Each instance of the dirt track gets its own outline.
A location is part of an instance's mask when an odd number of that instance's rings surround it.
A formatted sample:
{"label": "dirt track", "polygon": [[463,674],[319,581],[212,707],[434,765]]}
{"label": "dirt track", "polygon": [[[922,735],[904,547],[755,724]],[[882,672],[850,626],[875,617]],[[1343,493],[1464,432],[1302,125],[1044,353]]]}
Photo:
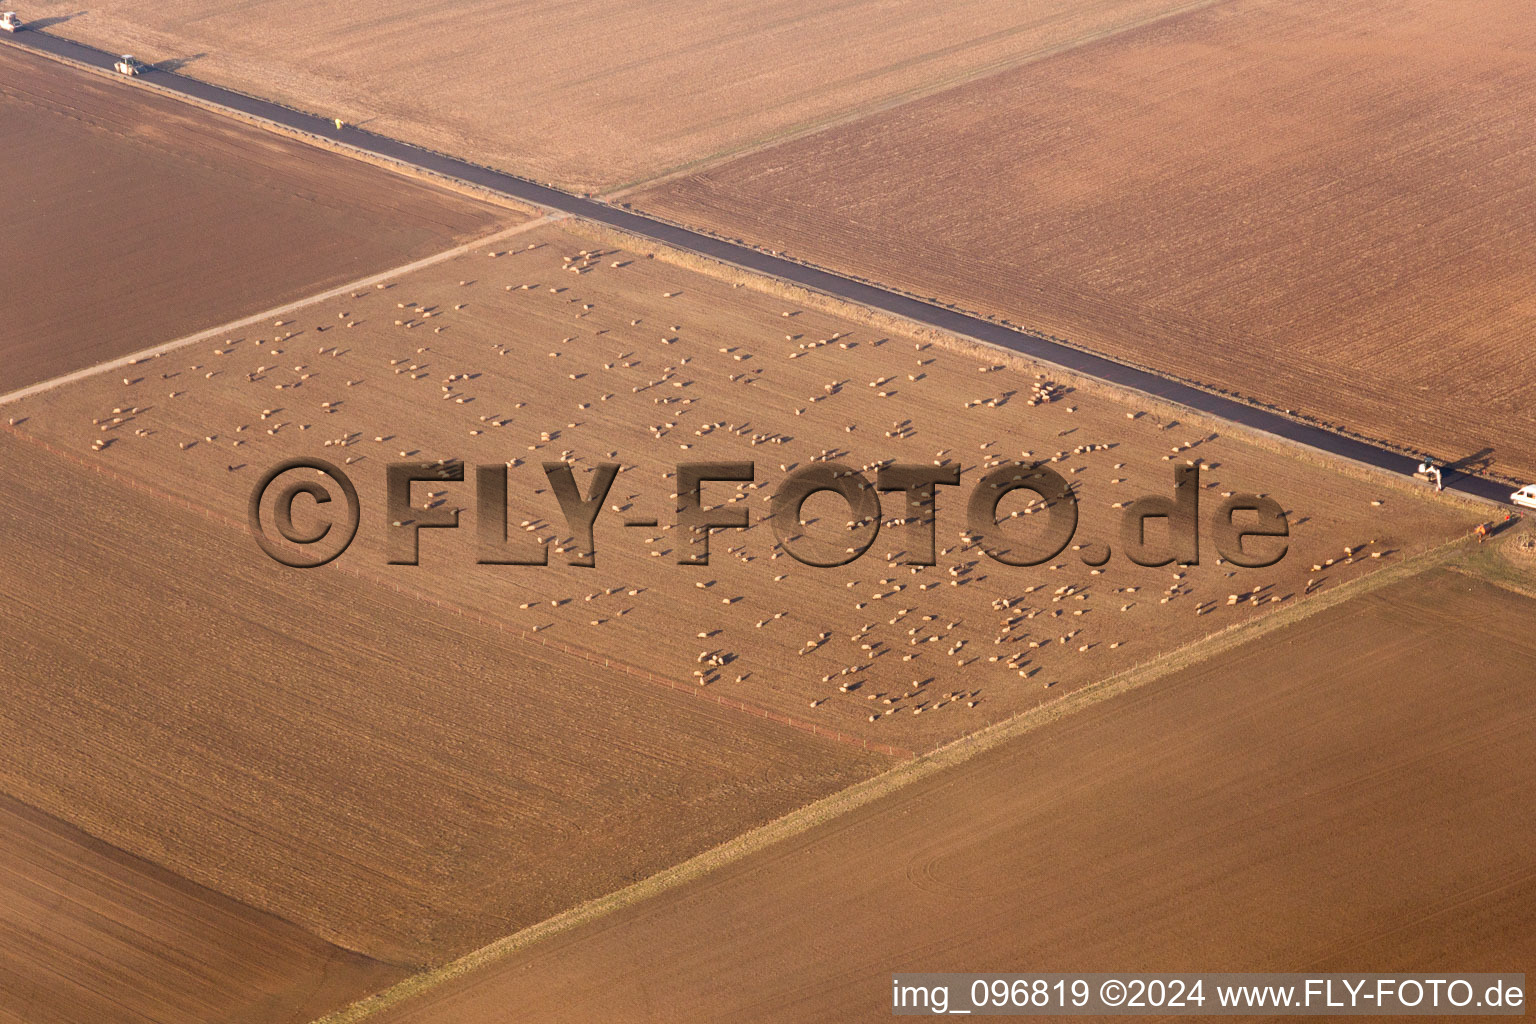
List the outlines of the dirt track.
{"label": "dirt track", "polygon": [[1502,0],[1468,10],[1434,2],[1300,5],[1253,0],[1188,14],[724,164],[630,197],[638,207],[913,292],[1003,317],[1087,347],[1292,409],[1371,437],[1524,478],[1536,478],[1536,356],[1528,343],[1536,200],[1529,168],[1536,146],[1524,100],[1536,89],[1536,18],[1524,0]]}
{"label": "dirt track", "polygon": [[180,102],[4,47],[0,51],[0,176],[5,181],[7,210],[0,222],[0,252],[6,252],[4,325],[0,330],[0,393],[248,314],[420,257],[523,216],[211,114]]}
{"label": "dirt track", "polygon": [[8,608],[0,627],[4,713],[0,717],[0,789],[199,884],[283,917],[332,942],[396,963],[433,963],[661,869],[868,774],[882,759],[569,660],[488,626],[344,573],[304,573],[279,567],[257,551],[242,523],[214,521],[57,458],[0,430],[0,463],[29,470],[6,478],[0,497],[9,555],[0,573]]}
{"label": "dirt track", "polygon": [[0,795],[0,1020],[20,1024],[204,1024],[211,1020],[308,1020],[344,1005],[404,975],[405,971],[332,947],[290,923],[256,911],[114,849],[53,818]]}
{"label": "dirt track", "polygon": [[[688,682],[700,646],[731,651],[710,690],[868,737],[923,747],[1032,706],[1219,628],[1349,579],[1462,530],[1462,514],[1383,484],[1349,478],[1096,392],[1068,391],[1039,408],[1024,403],[1035,374],[1018,363],[936,350],[619,252],[605,251],[568,276],[558,257],[594,243],[551,229],[528,240],[543,250],[467,258],[130,369],[17,404],[15,435],[0,436],[7,464],[32,466],[50,487],[14,479],[0,497],[20,550],[1,582],[17,599],[5,624],[7,706],[0,786],[203,884],[296,921],[322,936],[398,962],[435,962],[656,870],[873,770],[877,760],[532,648],[497,627],[530,628]],[[1298,526],[1292,562],[1261,575],[1124,568],[1096,578],[1076,562],[1011,575],[954,546],[924,587],[874,560],[836,579],[798,572],[781,588],[762,531],[725,541],[707,577],[659,570],[676,539],[604,527],[604,570],[467,570],[469,546],[432,536],[421,570],[381,569],[379,465],[408,453],[497,463],[515,455],[513,512],[564,546],[532,474],[540,459],[569,457],[582,476],[612,451],[640,472],[616,485],[615,504],[666,514],[666,471],[674,461],[729,456],[790,465],[831,453],[858,466],[895,455],[964,464],[1051,453],[1084,489],[1089,529],[1102,531],[1115,499],[1166,488],[1170,459],[1206,461],[1209,489],[1261,489],[1283,498]],[[344,568],[300,575],[265,563],[236,525],[255,472],[295,453],[353,458],[369,519]],[[884,891],[853,880],[832,900],[792,893],[846,931],[862,981],[889,923],[868,914],[903,880],[886,876]],[[944,851],[907,882],[921,921],[971,866]],[[971,813],[994,832],[966,849],[1011,878],[1029,870],[996,834],[1013,826],[983,798]],[[742,983],[798,991],[814,1014],[833,985],[812,968]],[[714,971],[706,944],[667,936],[689,968]],[[763,1016],[756,1005],[698,1005],[702,1016]],[[1081,754],[1067,774],[1107,773],[1099,750]],[[874,664],[852,693],[835,689],[839,671]],[[1085,827],[1113,840],[1121,823],[1084,812]],[[1223,872],[1253,855],[1231,845],[1217,852]],[[133,993],[147,1013],[168,996],[151,985]],[[1520,926],[1496,903],[1483,920],[1489,928]],[[111,969],[146,954],[145,943],[128,941]],[[622,957],[654,952],[621,933]],[[799,880],[770,884],[765,901],[795,890]],[[103,986],[89,981],[70,999],[99,999]],[[80,469],[83,460],[119,475],[106,482]],[[286,956],[283,936],[250,956]],[[463,619],[411,594],[472,610]],[[183,502],[209,510],[224,523],[185,514]],[[92,281],[74,281],[68,296],[91,298]],[[844,946],[810,953],[848,964]],[[442,500],[473,508],[466,486]],[[121,309],[120,294],[90,300]],[[40,884],[32,865],[17,886]]]}
{"label": "dirt track", "polygon": [[284,1],[209,10],[194,3],[117,0],[80,14],[76,4],[39,0],[25,16],[59,18],[47,31],[113,50],[184,64],[186,74],[327,116],[337,116],[410,141],[572,188],[595,189],[649,176],[714,154],[1088,38],[1185,6],[1190,0],[952,0],[941,7],[860,0],[830,5],[800,0],[716,3],[709,0],[670,0],[663,4],[600,0],[575,9],[561,3],[502,4],[481,0],[438,7],[388,0],[365,6]]}
{"label": "dirt track", "polygon": [[1536,766],[1529,753],[1536,708],[1530,689],[1533,601],[1453,572],[1442,571],[1387,588],[1061,721],[697,882],[544,943],[371,1020],[421,1024],[567,1020],[643,1022],[888,1020],[891,971],[1392,971],[1536,969]]}

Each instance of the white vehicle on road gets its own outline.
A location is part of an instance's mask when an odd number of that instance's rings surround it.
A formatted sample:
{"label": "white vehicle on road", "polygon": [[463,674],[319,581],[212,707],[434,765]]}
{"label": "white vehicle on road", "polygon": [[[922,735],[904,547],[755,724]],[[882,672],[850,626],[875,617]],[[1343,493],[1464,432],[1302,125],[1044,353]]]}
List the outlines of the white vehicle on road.
{"label": "white vehicle on road", "polygon": [[1530,484],[1511,494],[1510,500],[1513,504],[1527,508],[1536,509],[1536,484]]}
{"label": "white vehicle on road", "polygon": [[0,29],[12,33],[19,31],[23,27],[23,23],[19,18],[15,12],[4,12],[0,17]]}
{"label": "white vehicle on road", "polygon": [[139,75],[146,67],[143,63],[134,56],[125,54],[114,64],[114,69],[117,73],[129,76]]}

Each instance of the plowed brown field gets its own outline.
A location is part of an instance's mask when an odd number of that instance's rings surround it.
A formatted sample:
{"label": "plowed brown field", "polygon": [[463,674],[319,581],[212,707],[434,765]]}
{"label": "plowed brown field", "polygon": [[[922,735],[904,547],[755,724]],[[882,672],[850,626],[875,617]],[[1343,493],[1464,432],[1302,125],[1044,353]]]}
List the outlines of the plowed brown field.
{"label": "plowed brown field", "polygon": [[631,198],[642,209],[1031,327],[1084,346],[1265,401],[1380,440],[1523,478],[1536,477],[1536,347],[1531,346],[1536,222],[1536,136],[1526,100],[1536,91],[1536,8],[1524,0],[1476,4],[1244,0],[1182,15],[675,180]]}
{"label": "plowed brown field", "polygon": [[313,1019],[403,976],[404,971],[328,945],[289,922],[259,912],[106,845],[53,818],[0,795],[0,1020],[20,1024],[205,1024],[209,1021],[285,1021]]}
{"label": "plowed brown field", "polygon": [[0,393],[234,319],[449,247],[453,243],[523,219],[522,215],[237,122],[129,84],[101,78],[7,46],[0,49],[0,175],[4,188],[0,243],[4,306],[0,318]]}
{"label": "plowed brown field", "polygon": [[[886,760],[603,670],[345,572],[303,573],[276,565],[255,549],[242,523],[210,519],[0,431],[0,464],[10,467],[0,491],[7,555],[0,569],[3,709],[0,713],[0,790],[189,880],[295,923],[326,940],[395,964],[435,962],[661,869],[867,774]],[[154,999],[154,979],[120,997]]]}
{"label": "plowed brown field", "polygon": [[[237,519],[262,471],[291,455],[321,456],[344,468],[361,493],[362,529],[338,566],[577,648],[611,657],[697,690],[893,746],[921,751],[1424,549],[1471,527],[1471,514],[1387,483],[1349,477],[1107,392],[1064,389],[1048,404],[1029,404],[1036,375],[1023,365],[879,331],[627,252],[577,256],[594,242],[550,226],[519,236],[514,253],[475,251],[393,283],[298,311],[277,325],[193,346],[6,407],[19,433]],[[962,466],[962,486],[940,492],[937,566],[921,569],[884,558],[911,549],[903,527],[888,523],[870,552],[842,569],[813,569],[782,556],[764,516],[787,468],[826,457],[860,468],[885,460]],[[1173,465],[1201,460],[1205,525],[1226,490],[1268,492],[1285,504],[1293,526],[1288,555],[1270,570],[1240,570],[1219,563],[1208,536],[1199,567],[1140,568],[1118,554],[1098,573],[1083,563],[1095,543],[1119,547],[1120,505],[1140,495],[1171,493]],[[965,504],[982,466],[1018,458],[1046,459],[1080,491],[1078,543],[1044,566],[1004,567],[964,540]],[[759,487],[706,484],[706,500],[748,509],[756,526],[714,535],[710,566],[681,566],[672,495],[678,461],[753,460]],[[462,510],[459,530],[421,530],[419,567],[387,565],[384,466],[393,461],[463,458],[465,482],[416,485],[413,506]],[[476,565],[474,465],[478,465],[513,465],[508,474],[511,535],[549,541],[550,567]],[[540,463],[568,458],[584,494],[600,461],[624,464],[598,519],[596,568],[571,568],[574,546]],[[825,494],[805,506],[812,534],[846,546],[846,504]],[[657,528],[624,528],[629,516],[658,518]],[[886,516],[902,516],[900,495],[884,496]],[[1031,520],[1021,517],[1008,528],[1029,537]]]}
{"label": "plowed brown field", "polygon": [[291,0],[214,8],[184,1],[112,0],[81,13],[77,4],[39,0],[25,14],[51,22],[47,30],[118,52],[126,48],[146,59],[178,61],[186,74],[330,116],[537,178],[584,189],[630,181],[1007,64],[1111,33],[1201,0],[954,0],[938,6],[859,0],[830,4],[801,0],[665,0],[596,0],[577,7],[548,0],[511,6],[486,0],[430,5],[391,0],[367,4],[313,4]]}
{"label": "plowed brown field", "polygon": [[892,971],[1358,971],[1533,970],[1536,959],[1536,763],[1529,754],[1536,707],[1531,686],[1533,601],[1455,572],[1438,571],[1347,602],[1219,657],[1073,715],[695,882],[529,948],[371,1020],[421,1024],[567,1020],[652,1021],[887,1021]]}
{"label": "plowed brown field", "polygon": [[[892,753],[926,750],[1127,671],[1426,552],[1476,520],[1465,506],[1002,355],[841,318],[551,226],[382,284],[6,404],[1,430],[0,804],[1,1018],[273,1021],[310,1015],[625,886],[882,769]],[[1371,433],[1388,421],[1417,438],[1518,451],[1526,354],[1494,343],[1520,316],[1525,138],[1506,110],[1527,66],[1517,46],[1486,76],[1437,53],[1403,102],[1402,47],[1441,30],[1438,12],[1307,15],[1244,0],[1133,30],[1176,7],[1165,0],[883,8],[673,4],[676,23],[617,3],[574,19],[567,8],[244,9],[199,18],[133,1],[59,22],[55,30],[191,63],[190,72],[544,178],[585,186],[648,176],[1038,56],[1023,67],[645,194],[658,210],[951,299],[1240,391],[1263,365],[1268,397]],[[398,1010],[401,1020],[851,1019],[882,1014],[889,970],[910,967],[1452,967],[1530,949],[1531,854],[1536,773],[1519,755],[1530,726],[1528,600],[1442,572],[1395,585],[1056,724],[719,873],[530,949]],[[18,216],[0,223],[0,250],[20,253],[0,393],[445,248],[519,216],[0,47],[0,123]],[[765,522],[772,489],[795,466],[956,465],[965,484],[941,491],[936,567],[902,565],[914,540],[896,522],[850,567],[818,571],[784,556]],[[358,542],[331,566],[302,572],[269,561],[244,530],[247,498],[264,469],[298,454],[343,465],[362,496]],[[995,564],[964,533],[963,505],[985,468],[1048,459],[1079,498],[1078,544],[1032,569]],[[1198,463],[1206,521],[1199,566],[1133,567],[1120,549],[1120,508]],[[750,510],[755,526],[714,535],[709,567],[679,567],[675,464],[728,458],[757,464],[752,487],[707,484],[706,499]],[[1271,568],[1239,571],[1212,550],[1208,515],[1224,495],[1272,494],[1292,523],[1287,556]],[[405,518],[453,509],[460,529],[422,532],[420,566],[387,565],[386,463],[463,459],[464,482],[417,485]],[[508,466],[511,536],[549,542],[550,567],[476,565],[474,465]],[[568,464],[585,491],[599,461],[624,464],[599,518],[596,569],[565,564],[576,550],[540,464]],[[1478,369],[1421,395],[1424,365],[1395,347],[1429,341]],[[824,495],[807,506],[806,532],[842,546],[847,511]],[[1300,110],[1287,138],[1246,127],[1262,101]],[[1415,174],[1359,169],[1395,138]],[[1448,401],[1482,396],[1471,423],[1441,431]],[[1443,95],[1476,87],[1489,98],[1451,119]],[[1221,100],[1167,86],[1197,72]],[[1009,499],[1007,532],[1029,533],[1024,503]],[[1439,215],[1489,228],[1451,236]],[[1316,338],[1352,352],[1340,370]],[[487,126],[518,125],[516,150]]]}

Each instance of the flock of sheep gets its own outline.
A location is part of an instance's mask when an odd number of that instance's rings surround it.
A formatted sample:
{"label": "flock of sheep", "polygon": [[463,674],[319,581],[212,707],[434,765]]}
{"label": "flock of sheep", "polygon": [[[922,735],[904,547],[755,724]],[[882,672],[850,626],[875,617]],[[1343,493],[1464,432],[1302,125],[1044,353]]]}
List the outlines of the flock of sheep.
{"label": "flock of sheep", "polygon": [[[936,421],[974,409],[1054,406],[1071,423],[1073,390],[1040,374],[1025,383],[999,363],[975,368],[1001,385],[950,408],[930,386],[943,353],[949,371],[967,358],[923,342],[901,342],[866,332],[812,330],[803,310],[782,309],[779,331],[726,339],[667,311],[681,293],[668,289],[620,315],[580,285],[588,274],[625,274],[636,258],[595,248],[563,253],[555,266],[536,242],[520,250],[491,251],[485,272],[511,281],[482,284],[472,272],[439,295],[394,297],[396,285],[359,290],[313,325],[281,317],[257,337],[227,339],[188,359],[183,350],[131,367],[118,404],[94,419],[98,453],[129,429],[144,442],[229,452],[218,464],[230,475],[255,470],[278,458],[333,449],[348,466],[374,454],[382,461],[492,452],[512,470],[554,460],[587,471],[604,460],[623,466],[606,507],[613,519],[676,490],[675,462],[775,454],[749,483],[715,485],[722,506],[772,498],[771,470],[877,454],[848,468],[869,474],[896,460],[983,470],[1015,459],[1054,462],[1069,481],[1121,445],[1114,439],[1083,442],[1072,425],[1051,431],[1074,442],[1041,450],[1004,439],[1043,436],[1034,411],[993,418],[999,437],[980,441],[970,460],[954,445],[930,447]],[[1222,597],[1199,599],[1188,569],[1169,568],[1159,588],[1146,570],[1136,583],[1115,586],[1074,547],[1052,563],[1023,572],[992,563],[967,536],[948,543],[941,523],[938,567],[907,566],[893,549],[835,571],[801,567],[769,533],[765,507],[748,529],[714,536],[715,557],[753,565],[749,582],[699,581],[677,565],[677,527],[663,515],[641,544],[651,577],[586,594],[548,594],[520,604],[523,611],[591,608],[589,615],[536,622],[531,628],[596,629],[633,621],[633,659],[644,661],[656,621],[670,622],[674,638],[708,638],[690,669],[698,685],[747,684],[767,676],[795,677],[812,710],[859,701],[866,721],[981,707],[1011,678],[1046,690],[1059,683],[1066,658],[1094,659],[1132,643],[1147,627],[1128,615],[1142,605],[1188,603],[1194,615],[1279,602],[1290,596],[1269,582],[1235,582]],[[437,434],[457,423],[466,451],[428,451],[426,438],[407,439],[351,415],[358,386],[419,413],[435,398],[431,424]],[[235,388],[251,414],[228,429],[170,429],[200,380]],[[579,551],[547,490],[536,487],[520,499],[536,503],[508,520],[549,546],[552,568]],[[840,529],[868,527],[856,519],[808,516],[790,539],[815,533],[834,545]],[[518,585],[542,592],[569,585],[582,570],[530,569]],[[843,411],[856,391],[896,404],[897,413],[879,428],[867,410]],[[486,340],[485,319],[460,333],[469,306],[496,307],[503,340]],[[896,536],[920,522],[888,501],[882,526]],[[633,542],[609,542],[602,558],[634,568]],[[1163,449],[1169,462],[1214,439],[1203,433]],[[458,493],[445,486],[424,491],[423,508],[440,508]],[[1113,461],[1110,487],[1127,484],[1127,462]],[[1002,520],[1028,516],[1043,504],[1021,501]],[[858,389],[849,364],[880,371]],[[262,438],[276,439],[261,459],[250,450]],[[1381,555],[1350,547],[1340,561]],[[814,633],[801,645],[790,636],[794,625]],[[790,374],[776,372],[773,360],[794,360]],[[1219,567],[1207,578],[1233,578],[1232,567]],[[1326,582],[1314,574],[1305,593]]]}

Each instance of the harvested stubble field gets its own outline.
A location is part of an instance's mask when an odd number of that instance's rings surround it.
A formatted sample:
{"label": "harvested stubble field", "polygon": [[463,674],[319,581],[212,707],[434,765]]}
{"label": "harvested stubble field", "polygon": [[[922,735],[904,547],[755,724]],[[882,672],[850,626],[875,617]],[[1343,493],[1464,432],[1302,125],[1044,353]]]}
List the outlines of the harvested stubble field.
{"label": "harvested stubble field", "polygon": [[4,253],[5,313],[0,329],[0,394],[249,314],[436,252],[525,216],[255,128],[124,82],[111,81],[11,47],[0,47],[0,178],[5,184],[5,213],[0,218],[0,252]]}
{"label": "harvested stubble field", "polygon": [[[1227,627],[1391,564],[1470,528],[1472,514],[1386,482],[1349,477],[1102,391],[1053,385],[1052,400],[1034,405],[1038,375],[1000,356],[962,352],[787,305],[785,301],[545,226],[518,238],[515,251],[476,251],[395,282],[302,310],[267,328],[196,345],[8,407],[19,432],[228,516],[240,517],[262,471],[291,455],[321,456],[345,468],[361,492],[362,529],[338,566],[698,689],[868,740],[919,751],[1033,707]],[[786,468],[828,459],[867,469],[884,460],[961,466],[962,487],[940,489],[937,566],[920,569],[884,557],[912,549],[909,535],[888,520],[872,550],[843,569],[812,569],[782,556],[764,516]],[[1290,552],[1272,569],[1242,570],[1219,562],[1207,536],[1198,567],[1140,568],[1118,552],[1101,571],[1083,564],[1099,543],[1119,546],[1119,505],[1142,494],[1171,494],[1174,465],[1203,462],[1203,522],[1230,490],[1272,493],[1291,514]],[[983,465],[1023,458],[1048,460],[1080,493],[1079,544],[1034,569],[999,566],[962,538],[965,502]],[[748,508],[753,527],[714,534],[710,566],[682,566],[673,510],[678,461],[755,460],[755,485],[705,484],[705,501]],[[412,502],[421,509],[462,510],[460,530],[421,530],[420,566],[387,565],[384,467],[388,462],[463,459],[465,483],[416,484]],[[474,466],[508,465],[511,536],[549,542],[550,567],[476,565]],[[545,480],[542,461],[565,459],[585,494],[601,460],[623,464],[596,524],[596,569],[567,565],[579,552]],[[805,506],[810,534],[846,545],[848,513],[840,498],[820,494]],[[1019,538],[1035,534],[1016,494],[1000,506]],[[623,517],[658,518],[657,529],[624,528]],[[900,495],[885,496],[885,516],[903,516]]]}
{"label": "harvested stubble field", "polygon": [[0,796],[0,1021],[33,1024],[133,1022],[280,1021],[308,1020],[342,1006],[404,975],[404,971],[331,946],[285,920],[259,912],[116,849],[8,797]]}
{"label": "harvested stubble field", "polygon": [[511,6],[486,0],[429,5],[392,0],[370,4],[309,4],[293,0],[216,8],[184,1],[112,0],[79,14],[77,5],[45,0],[28,11],[62,19],[48,31],[118,52],[126,48],[150,60],[186,60],[185,74],[323,114],[542,180],[590,190],[651,176],[682,165],[1124,29],[1201,0],[954,0],[943,5],[893,4],[872,0],[827,4],[803,0],[668,0],[664,3],[600,0],[576,7],[548,0]]}
{"label": "harvested stubble field", "polygon": [[1536,722],[1530,667],[1536,656],[1532,600],[1449,570],[1434,570],[1340,604],[1197,665],[1064,718],[696,881],[545,941],[369,1019],[382,1022],[643,1021],[873,1021],[889,1019],[891,971],[1191,971],[1445,971],[1476,964],[1528,974],[1536,963],[1536,769],[1528,742]]}
{"label": "harvested stubble field", "polygon": [[1536,89],[1536,8],[1524,0],[1495,0],[1470,7],[1428,1],[1345,3],[1240,0],[1170,19],[681,178],[629,198],[642,209],[1040,330],[1077,344],[1238,393],[1380,440],[1527,479],[1536,477],[1536,350],[1530,343],[1536,263],[1536,180],[1529,172],[1536,149],[1527,99]]}
{"label": "harvested stubble field", "polygon": [[[343,571],[303,573],[277,566],[253,546],[239,514],[226,523],[0,431],[0,462],[28,471],[9,475],[0,492],[8,555],[0,574],[8,608],[0,626],[5,701],[0,716],[0,791],[194,883],[294,923],[328,942],[398,966],[436,962],[656,871],[869,774],[888,760],[629,679]],[[148,1012],[178,978],[167,972],[117,994],[135,1012]],[[251,952],[252,971],[287,954],[281,949]],[[107,970],[128,970],[135,938],[124,936],[129,951]],[[164,954],[150,934],[141,955]],[[114,906],[82,906],[112,920]],[[23,962],[23,973],[57,966]],[[21,983],[6,998],[28,998]]]}

